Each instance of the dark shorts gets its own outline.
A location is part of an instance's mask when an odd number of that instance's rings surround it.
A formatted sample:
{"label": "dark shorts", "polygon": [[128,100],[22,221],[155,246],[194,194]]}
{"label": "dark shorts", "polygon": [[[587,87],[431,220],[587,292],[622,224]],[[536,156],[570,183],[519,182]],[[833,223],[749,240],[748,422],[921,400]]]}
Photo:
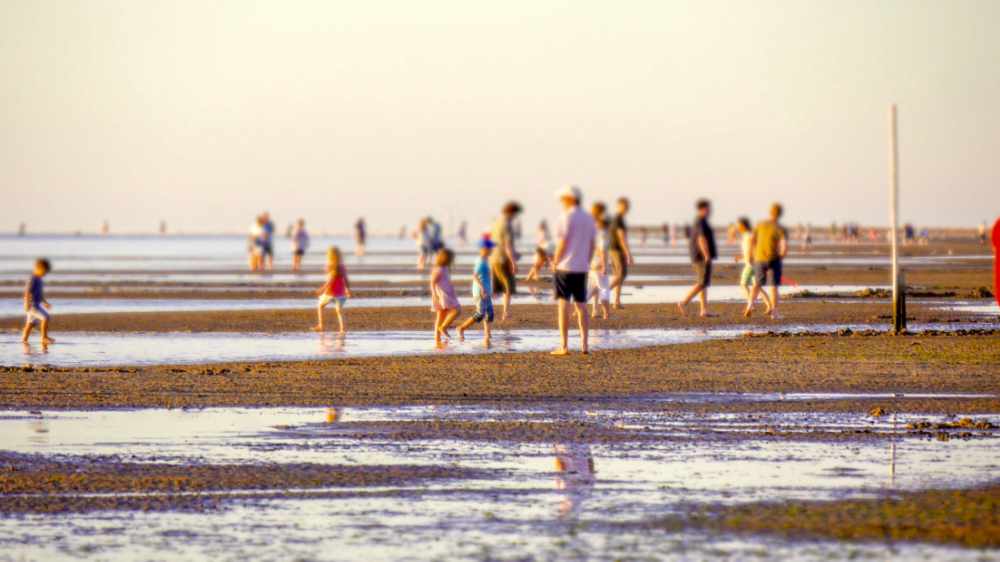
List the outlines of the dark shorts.
{"label": "dark shorts", "polygon": [[473,318],[475,322],[480,322],[485,319],[489,322],[494,322],[494,310],[493,303],[491,298],[486,298],[479,301]]}
{"label": "dark shorts", "polygon": [[693,262],[692,266],[695,273],[695,283],[704,287],[708,287],[711,285],[712,269],[712,261],[703,262]]}
{"label": "dark shorts", "polygon": [[305,250],[301,249],[297,249],[294,251],[294,255],[300,257],[301,257],[305,254]]}
{"label": "dark shorts", "polygon": [[782,276],[782,259],[775,259],[765,263],[754,263],[755,284],[762,286],[766,284],[768,272],[772,273],[771,274],[772,285],[776,287],[781,286]]}
{"label": "dark shorts", "polygon": [[557,300],[571,300],[577,303],[585,303],[587,300],[587,279],[588,273],[582,272],[573,272],[557,271],[554,276],[555,296]]}
{"label": "dark shorts", "polygon": [[611,250],[610,255],[613,273],[617,277],[619,277],[623,280],[628,276],[628,262],[623,252],[615,250]]}
{"label": "dark shorts", "polygon": [[274,253],[273,244],[269,242],[262,244],[262,249],[263,255],[273,257]]}
{"label": "dark shorts", "polygon": [[493,291],[495,295],[508,292],[512,294],[516,293],[516,277],[513,272],[513,267],[509,260],[503,260],[503,261],[491,263]]}

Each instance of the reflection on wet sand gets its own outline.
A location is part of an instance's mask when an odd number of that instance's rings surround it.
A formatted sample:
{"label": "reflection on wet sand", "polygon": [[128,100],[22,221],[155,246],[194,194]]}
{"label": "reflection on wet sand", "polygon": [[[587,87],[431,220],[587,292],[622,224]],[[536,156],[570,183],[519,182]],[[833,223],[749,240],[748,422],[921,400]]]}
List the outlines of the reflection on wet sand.
{"label": "reflection on wet sand", "polygon": [[559,517],[563,519],[574,518],[578,516],[581,510],[583,502],[592,495],[596,482],[594,460],[590,445],[585,443],[565,443],[554,445],[556,478],[555,479],[555,488],[563,493],[559,503],[558,512]]}

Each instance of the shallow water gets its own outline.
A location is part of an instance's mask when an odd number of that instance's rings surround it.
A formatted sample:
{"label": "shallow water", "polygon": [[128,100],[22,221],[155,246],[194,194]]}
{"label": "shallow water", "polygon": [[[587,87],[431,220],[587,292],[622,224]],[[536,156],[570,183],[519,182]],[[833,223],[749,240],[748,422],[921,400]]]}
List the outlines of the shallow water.
{"label": "shallow water", "polygon": [[[300,290],[301,298],[258,299],[248,298],[241,299],[125,298],[52,298],[53,314],[183,311],[211,311],[289,309],[312,309],[316,302],[307,289]],[[625,286],[622,294],[624,303],[646,304],[673,303],[682,300],[691,287],[685,286],[647,286]],[[348,307],[430,307],[430,297],[363,297],[353,298],[348,301]],[[810,285],[783,288],[783,294],[790,295],[806,291],[816,293],[857,291],[870,286],[832,285]],[[710,287],[710,297],[713,302],[736,302],[745,300],[742,289],[734,284]],[[513,303],[552,303],[552,290],[547,289],[522,289],[513,299]],[[0,299],[0,317],[18,317],[24,315],[23,300],[16,298]],[[464,304],[471,305],[470,297],[459,297]]]}
{"label": "shallow water", "polygon": [[[79,332],[60,334],[56,344],[43,348],[33,343],[22,345],[16,332],[0,333],[0,365],[95,366],[181,364],[339,359],[343,358],[440,354],[468,354],[548,351],[558,346],[558,333],[554,330],[494,330],[491,347],[485,348],[480,330],[468,330],[465,341],[457,341],[457,333],[444,349],[435,349],[431,332],[407,331],[351,332],[342,338],[334,333],[316,334],[308,331],[264,334],[231,332],[182,333],[95,333]],[[822,324],[816,325],[785,324],[770,326],[751,325],[712,328],[592,330],[590,340],[592,350],[632,348],[700,342],[712,339],[735,338],[747,333],[777,332],[782,333],[818,332],[831,333],[844,328],[855,330],[889,329],[887,326]],[[997,328],[1000,324],[955,323],[913,324],[910,331]],[[571,330],[570,349],[578,349],[578,333]]]}
{"label": "shallow water", "polygon": [[[311,462],[335,464],[447,464],[498,471],[496,477],[382,489],[405,496],[232,501],[219,513],[97,513],[0,519],[0,561],[30,558],[241,560],[246,559],[524,559],[602,559],[647,557],[682,561],[717,556],[770,559],[852,559],[863,553],[876,559],[966,559],[976,552],[913,544],[849,544],[706,535],[698,532],[654,532],[610,525],[648,520],[679,513],[699,504],[734,504],[764,500],[864,497],[897,490],[974,485],[990,478],[999,469],[995,439],[936,441],[892,433],[910,418],[877,421],[860,414],[776,414],[674,415],[670,412],[587,403],[493,407],[479,405],[388,408],[291,408],[50,412],[38,415],[12,411],[0,419],[0,447],[10,451],[55,454],[117,454],[136,462]],[[574,420],[609,427],[637,427],[669,437],[665,441],[613,444],[499,441],[355,439],[348,430],[351,422],[416,421],[420,420],[529,420],[535,422]],[[751,435],[765,425],[803,431],[866,428],[886,433],[880,438],[845,442],[773,441]],[[678,394],[649,398],[662,403],[773,399],[773,395]],[[705,428],[723,428],[740,438],[685,438],[716,433]],[[808,400],[834,399],[834,395],[813,394]]]}

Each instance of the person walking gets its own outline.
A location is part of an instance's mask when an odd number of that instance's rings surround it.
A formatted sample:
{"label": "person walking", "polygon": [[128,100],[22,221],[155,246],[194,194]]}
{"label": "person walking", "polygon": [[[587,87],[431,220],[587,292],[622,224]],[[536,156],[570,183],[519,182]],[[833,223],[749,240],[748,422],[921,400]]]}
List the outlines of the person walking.
{"label": "person walking", "polygon": [[503,294],[500,322],[505,321],[508,317],[511,295],[516,292],[517,256],[515,247],[514,220],[523,211],[519,203],[511,201],[502,208],[501,215],[494,224],[491,233],[491,239],[495,245],[490,258],[494,294]]}
{"label": "person walking", "polygon": [[783,208],[780,204],[776,203],[771,207],[769,220],[759,221],[754,230],[751,239],[751,249],[755,279],[744,315],[748,319],[752,314],[753,305],[767,279],[769,272],[772,284],[770,304],[767,312],[772,318],[776,318],[779,301],[779,289],[782,280],[783,260],[787,253],[788,244],[786,230],[779,222],[783,212]]}
{"label": "person walking", "polygon": [[628,238],[628,230],[625,219],[630,209],[630,200],[622,196],[616,203],[616,214],[610,225],[610,258],[613,275],[610,284],[610,288],[613,294],[613,301],[612,308],[622,310],[621,297],[622,286],[628,274],[628,269],[634,262]]}
{"label": "person walking", "polygon": [[708,219],[711,213],[711,203],[706,199],[699,199],[696,204],[696,216],[689,239],[690,245],[690,256],[695,275],[695,282],[688,294],[677,306],[682,316],[687,316],[687,305],[698,295],[700,304],[700,317],[708,317],[708,289],[711,284],[712,268],[712,263],[717,257],[717,251],[714,233]]}
{"label": "person walking", "polygon": [[589,354],[589,317],[586,310],[587,292],[587,279],[595,249],[596,229],[593,218],[585,211],[581,209],[582,193],[577,186],[569,186],[556,193],[563,207],[563,212],[557,224],[556,235],[557,244],[553,260],[555,297],[557,301],[557,319],[561,345],[550,354],[557,356],[569,355],[568,342],[568,326],[571,302],[575,309],[580,332],[582,354]]}

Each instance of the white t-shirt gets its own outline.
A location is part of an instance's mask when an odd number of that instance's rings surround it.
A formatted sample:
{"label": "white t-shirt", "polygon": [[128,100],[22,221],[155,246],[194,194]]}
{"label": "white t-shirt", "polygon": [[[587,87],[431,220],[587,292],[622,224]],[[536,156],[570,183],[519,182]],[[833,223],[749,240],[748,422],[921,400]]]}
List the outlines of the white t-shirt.
{"label": "white t-shirt", "polygon": [[562,258],[557,265],[556,270],[565,272],[578,273],[587,273],[590,268],[591,253],[596,235],[596,228],[595,223],[591,215],[577,206],[561,215],[557,224],[557,240],[564,241],[564,249]]}

